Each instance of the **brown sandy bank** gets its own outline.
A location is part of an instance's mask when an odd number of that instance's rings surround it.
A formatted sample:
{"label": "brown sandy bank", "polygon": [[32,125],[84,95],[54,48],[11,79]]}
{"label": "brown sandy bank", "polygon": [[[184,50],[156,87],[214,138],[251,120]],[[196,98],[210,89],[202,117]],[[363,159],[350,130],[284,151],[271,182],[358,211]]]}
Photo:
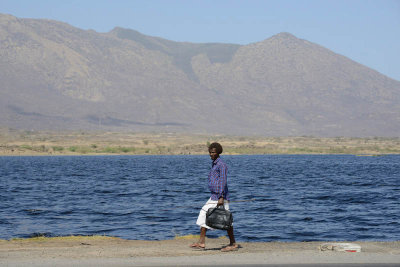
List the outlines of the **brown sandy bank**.
{"label": "brown sandy bank", "polygon": [[0,266],[163,266],[204,265],[231,265],[266,264],[303,264],[326,263],[383,263],[400,264],[400,241],[390,242],[351,242],[361,245],[362,249],[361,253],[325,251],[320,251],[319,246],[326,242],[267,242],[253,243],[243,242],[239,243],[241,247],[237,252],[221,253],[220,249],[227,244],[228,239],[207,239],[207,250],[194,250],[187,246],[196,239],[181,239],[158,241],[125,240],[111,237],[66,237],[62,238],[47,238],[7,240],[0,241]]}
{"label": "brown sandy bank", "polygon": [[0,127],[0,155],[9,156],[48,155],[190,155],[208,154],[207,148],[209,144],[215,141],[221,143],[224,148],[224,155],[249,154],[352,154],[366,156],[374,156],[390,154],[400,154],[400,137],[387,138],[379,137],[360,138],[352,137],[314,137],[310,136],[296,137],[237,136],[172,133],[99,132],[55,132],[14,130]]}

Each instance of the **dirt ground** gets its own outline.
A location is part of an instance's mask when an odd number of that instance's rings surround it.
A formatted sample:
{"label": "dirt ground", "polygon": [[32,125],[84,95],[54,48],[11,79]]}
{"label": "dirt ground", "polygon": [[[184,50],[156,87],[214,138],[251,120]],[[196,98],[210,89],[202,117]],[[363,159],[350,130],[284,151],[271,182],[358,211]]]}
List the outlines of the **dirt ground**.
{"label": "dirt ground", "polygon": [[236,155],[241,154],[352,154],[362,156],[375,156],[389,154],[400,154],[400,137],[388,138],[377,137],[363,138],[339,137],[324,138],[320,137],[278,137],[244,136],[228,136],[218,135],[210,136],[198,134],[160,133],[125,133],[103,132],[45,132],[14,130],[0,128],[0,155],[9,156],[50,155],[194,155],[207,154],[207,147],[212,142],[220,142],[224,148],[224,154]]}
{"label": "dirt ground", "polygon": [[78,238],[56,238],[4,240],[0,241],[0,266],[168,266],[205,265],[238,265],[261,264],[293,264],[338,263],[383,263],[400,264],[400,241],[390,242],[352,242],[361,246],[362,252],[350,252],[322,251],[318,248],[326,242],[239,242],[240,247],[239,251],[224,253],[219,250],[227,244],[229,239],[207,239],[205,251],[188,248],[190,244],[197,239],[180,239],[156,241],[125,240],[112,237],[95,238],[91,237],[80,237]]}

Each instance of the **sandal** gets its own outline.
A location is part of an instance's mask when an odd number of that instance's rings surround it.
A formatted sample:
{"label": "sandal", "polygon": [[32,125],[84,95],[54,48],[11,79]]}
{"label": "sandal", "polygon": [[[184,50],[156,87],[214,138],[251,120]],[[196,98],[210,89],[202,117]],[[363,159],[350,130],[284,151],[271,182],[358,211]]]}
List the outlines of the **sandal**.
{"label": "sandal", "polygon": [[236,251],[240,248],[239,247],[236,243],[235,245],[229,245],[221,249],[221,252],[229,252]]}
{"label": "sandal", "polygon": [[195,243],[192,244],[188,247],[195,249],[205,249],[205,244]]}

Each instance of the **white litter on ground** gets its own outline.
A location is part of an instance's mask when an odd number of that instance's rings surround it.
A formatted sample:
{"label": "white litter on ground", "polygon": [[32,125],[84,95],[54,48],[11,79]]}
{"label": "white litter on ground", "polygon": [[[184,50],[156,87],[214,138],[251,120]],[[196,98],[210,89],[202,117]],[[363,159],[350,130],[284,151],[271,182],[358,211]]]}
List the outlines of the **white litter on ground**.
{"label": "white litter on ground", "polygon": [[353,252],[361,252],[361,246],[357,244],[353,243],[328,243],[320,245],[319,249],[322,251],[334,251]]}

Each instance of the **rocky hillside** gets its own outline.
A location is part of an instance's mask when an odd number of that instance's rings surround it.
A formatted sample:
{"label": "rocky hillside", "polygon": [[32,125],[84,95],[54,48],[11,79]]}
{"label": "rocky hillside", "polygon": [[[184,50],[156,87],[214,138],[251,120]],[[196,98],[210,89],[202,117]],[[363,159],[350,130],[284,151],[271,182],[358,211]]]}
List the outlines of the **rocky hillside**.
{"label": "rocky hillside", "polygon": [[81,129],[90,130],[137,131],[237,134],[244,135],[260,135],[373,136],[397,136],[400,131],[400,82],[392,79],[316,44],[298,38],[288,33],[280,33],[263,41],[247,45],[207,43],[203,44],[177,42],[144,35],[134,30],[117,28],[107,33],[81,30],[64,23],[48,20],[22,19],[0,13],[0,126],[23,129],[54,130]]}

